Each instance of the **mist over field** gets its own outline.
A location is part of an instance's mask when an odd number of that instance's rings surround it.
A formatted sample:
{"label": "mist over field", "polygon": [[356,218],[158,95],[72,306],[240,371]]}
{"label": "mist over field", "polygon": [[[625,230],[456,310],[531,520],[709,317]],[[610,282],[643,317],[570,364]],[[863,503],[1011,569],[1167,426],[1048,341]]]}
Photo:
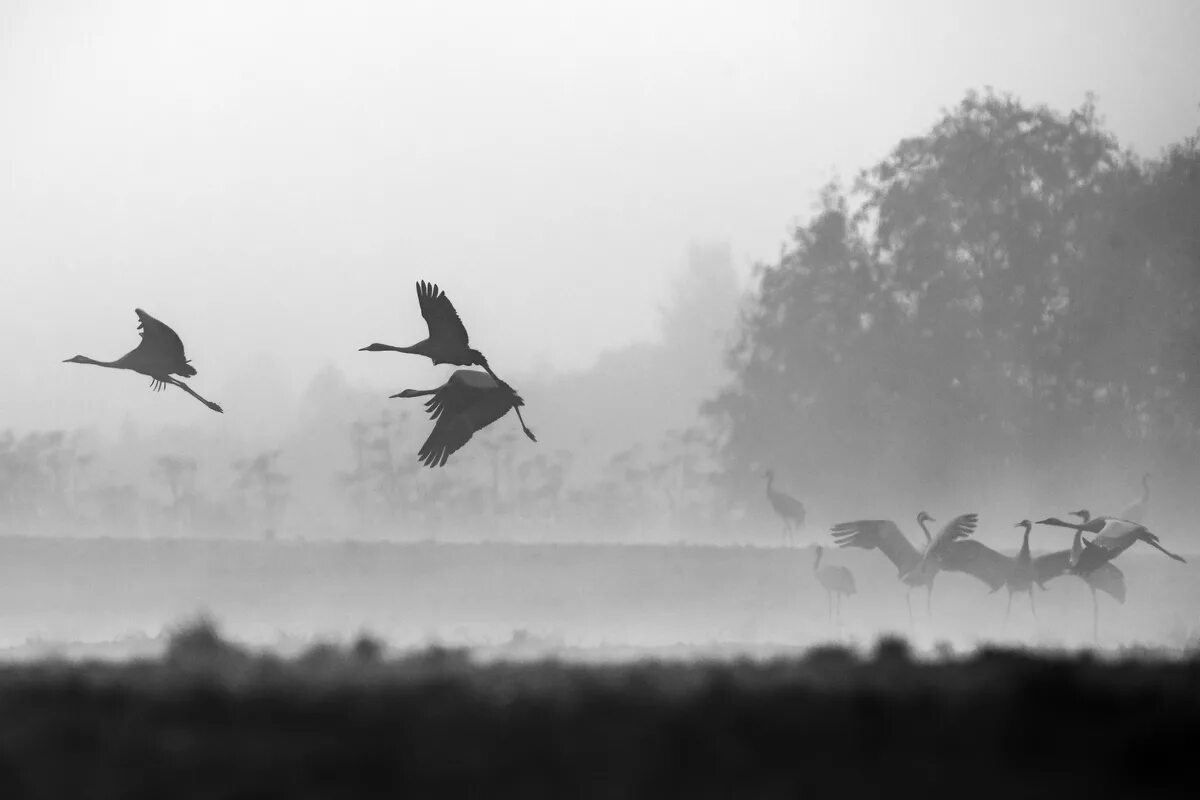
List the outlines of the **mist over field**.
{"label": "mist over field", "polygon": [[[980,515],[973,539],[1015,557],[1023,519],[1118,513],[1143,496],[1142,523],[1190,563],[1179,565],[1140,543],[1121,558],[1128,598],[1100,597],[1100,644],[1184,647],[1196,636],[1196,486],[1200,476],[1200,184],[1194,7],[1163,2],[1135,19],[1123,3],[1039,5],[1040,26],[982,4],[923,3],[919,22],[888,4],[707,6],[682,18],[670,4],[602,7],[369,5],[346,12],[325,4],[16,4],[5,6],[0,96],[7,113],[0,148],[16,156],[1,187],[0,288],[0,519],[4,644],[14,650],[155,636],[177,620],[208,609],[233,634],[264,644],[372,629],[400,647],[439,641],[486,644],[532,634],[563,646],[800,647],[829,639],[867,644],[887,631],[966,647],[990,639],[1051,646],[1091,642],[1091,599],[1081,579],[1061,575],[1003,619],[1007,593],[945,569],[926,616],[924,589],[912,591],[912,624],[896,568],[880,549],[837,548],[829,528],[850,520],[891,519],[919,551],[918,511],[933,515],[933,533],[961,513]],[[518,391],[535,443],[505,414],[432,470],[416,458],[433,425],[418,400],[388,398],[403,389],[435,389],[454,369],[410,354],[359,352],[369,342],[414,343],[426,334],[413,286],[437,282],[496,371]],[[177,330],[198,373],[187,383],[224,408],[217,416],[173,387],[151,393],[146,377],[61,363],[76,354],[113,360],[137,345],[137,307]],[[813,566],[814,544],[857,582],[834,625]],[[1071,548],[1070,530],[1036,525],[1029,541],[1034,556]],[[967,47],[959,26],[987,26],[995,42],[1021,37],[1023,49]],[[805,520],[788,539],[770,491],[803,503]],[[1070,54],[1060,44],[1083,14],[1090,35]]]}

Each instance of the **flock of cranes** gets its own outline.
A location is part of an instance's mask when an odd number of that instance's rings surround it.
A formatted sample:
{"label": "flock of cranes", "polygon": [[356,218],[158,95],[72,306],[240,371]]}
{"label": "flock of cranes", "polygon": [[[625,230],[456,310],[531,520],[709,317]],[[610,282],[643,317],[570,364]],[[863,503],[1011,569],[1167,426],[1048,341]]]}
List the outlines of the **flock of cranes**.
{"label": "flock of cranes", "polygon": [[[835,524],[830,532],[839,546],[881,551],[894,565],[903,586],[912,624],[911,590],[925,587],[927,613],[931,615],[933,583],[940,571],[967,573],[985,584],[991,593],[1008,589],[1007,621],[1015,594],[1026,593],[1036,617],[1035,585],[1043,590],[1048,581],[1066,575],[1075,575],[1090,587],[1093,605],[1093,636],[1098,632],[1097,590],[1124,602],[1126,591],[1124,575],[1111,561],[1140,540],[1181,563],[1185,559],[1167,550],[1143,524],[1150,497],[1149,474],[1142,478],[1143,494],[1114,516],[1092,517],[1086,509],[1069,513],[1081,521],[1069,522],[1051,516],[1035,524],[1071,529],[1075,533],[1071,548],[1032,557],[1029,539],[1035,523],[1024,519],[1015,525],[1024,531],[1018,555],[1009,557],[971,538],[979,519],[974,513],[956,516],[934,536],[926,525],[936,520],[922,510],[915,519],[926,541],[922,550],[915,547],[892,520],[864,519]],[[428,329],[428,337],[408,347],[374,343],[359,350],[371,352],[397,352],[427,357],[434,363],[484,369],[457,369],[444,384],[429,390],[403,390],[391,398],[429,397],[424,406],[435,426],[417,453],[424,466],[441,467],[478,432],[513,410],[529,440],[538,441],[521,416],[522,398],[493,372],[483,353],[470,347],[467,330],[446,294],[435,285],[420,280],[416,286],[418,304]],[[178,387],[215,412],[224,413],[221,406],[202,397],[180,379],[196,376],[179,335],[171,328],[138,307],[140,344],[116,361],[104,362],[80,354],[64,361],[133,371],[150,378],[152,390],[160,391],[169,384]],[[827,592],[830,616],[840,615],[841,599],[856,593],[854,577],[846,567],[821,563],[825,551],[818,547],[813,566],[815,577]],[[805,524],[805,504],[775,487],[774,471],[765,471],[767,499],[782,521],[785,544]]]}
{"label": "flock of cranes", "polygon": [[[1123,604],[1126,596],[1125,577],[1112,560],[1139,541],[1149,545],[1176,561],[1187,563],[1183,557],[1165,548],[1158,537],[1143,525],[1150,499],[1149,474],[1142,475],[1142,495],[1113,516],[1092,516],[1086,508],[1068,513],[1080,520],[1074,523],[1051,516],[1037,521],[1023,520],[1014,525],[1024,531],[1017,556],[1007,556],[970,537],[978,525],[978,514],[970,513],[955,517],[934,536],[926,525],[935,521],[926,511],[919,512],[916,519],[926,543],[919,551],[892,520],[866,519],[837,523],[829,530],[838,546],[880,551],[897,569],[897,577],[905,587],[909,618],[912,625],[911,590],[925,587],[927,614],[932,615],[932,589],[938,572],[960,572],[978,579],[993,593],[1005,587],[1009,596],[1004,619],[1008,622],[1014,594],[1027,593],[1031,612],[1036,618],[1035,587],[1045,590],[1047,582],[1068,575],[1081,579],[1090,589],[1093,612],[1093,638],[1098,638],[1099,612],[1096,591],[1104,592]],[[832,617],[835,599],[855,593],[853,574],[844,566],[820,565],[824,549],[817,545],[813,571],[829,598]],[[803,503],[774,487],[774,471],[766,471],[768,501],[783,521],[786,542],[797,525],[803,523]],[[1072,547],[1033,557],[1029,538],[1035,525],[1069,528],[1074,531]]]}
{"label": "flock of cranes", "polygon": [[[444,466],[450,456],[465,445],[475,434],[514,409],[527,438],[537,441],[521,415],[522,398],[506,383],[497,377],[480,351],[470,348],[466,329],[446,294],[435,285],[420,280],[416,286],[418,303],[428,329],[428,337],[412,346],[404,347],[375,343],[359,349],[363,351],[390,351],[425,356],[436,365],[481,366],[485,371],[457,369],[444,384],[432,390],[405,390],[390,397],[403,398],[433,395],[424,405],[432,420],[436,420],[433,430],[418,452],[418,457],[426,467]],[[183,343],[174,330],[140,308],[134,310],[138,317],[141,340],[136,348],[115,361],[103,362],[79,354],[64,362],[131,370],[151,378],[151,388],[159,392],[168,384],[176,386],[218,413],[223,413],[222,406],[203,398],[185,383],[172,376],[191,378],[198,373],[185,356]]]}

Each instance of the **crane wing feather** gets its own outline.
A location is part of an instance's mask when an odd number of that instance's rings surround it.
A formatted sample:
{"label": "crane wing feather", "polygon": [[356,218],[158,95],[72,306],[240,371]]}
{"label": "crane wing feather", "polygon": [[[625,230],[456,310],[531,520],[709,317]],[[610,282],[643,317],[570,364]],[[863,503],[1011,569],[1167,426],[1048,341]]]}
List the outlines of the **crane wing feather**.
{"label": "crane wing feather", "polygon": [[463,348],[468,347],[468,334],[457,312],[444,292],[438,289],[437,285],[421,281],[417,285],[417,294],[421,312],[427,324],[430,339],[459,345]]}
{"label": "crane wing feather", "polygon": [[944,553],[950,543],[956,542],[969,536],[973,533],[977,525],[978,517],[977,513],[968,513],[956,517],[946,524],[931,541],[927,551],[931,555]]}
{"label": "crane wing feather", "polygon": [[1099,567],[1084,578],[1087,583],[1095,589],[1108,594],[1120,603],[1124,603],[1126,595],[1126,586],[1124,576],[1121,570],[1109,561]]}
{"label": "crane wing feather", "polygon": [[1070,559],[1071,551],[1066,549],[1041,555],[1033,559],[1035,579],[1038,584],[1043,587],[1046,582],[1066,574]]}
{"label": "crane wing feather", "polygon": [[939,556],[941,569],[948,571],[960,572],[973,576],[987,585],[993,592],[1004,586],[1014,564],[1013,559],[975,540],[962,538],[943,543]]}
{"label": "crane wing feather", "polygon": [[864,549],[878,549],[891,560],[901,574],[906,572],[920,561],[920,555],[916,549],[907,539],[892,520],[856,520],[837,524],[831,529],[831,533],[840,547],[856,547]]}
{"label": "crane wing feather", "polygon": [[152,370],[161,370],[163,374],[178,374],[185,377],[194,376],[198,371],[188,363],[182,341],[175,331],[140,308],[136,308],[134,313],[138,316],[141,341],[138,346],[124,358],[136,358],[144,361],[146,366]]}

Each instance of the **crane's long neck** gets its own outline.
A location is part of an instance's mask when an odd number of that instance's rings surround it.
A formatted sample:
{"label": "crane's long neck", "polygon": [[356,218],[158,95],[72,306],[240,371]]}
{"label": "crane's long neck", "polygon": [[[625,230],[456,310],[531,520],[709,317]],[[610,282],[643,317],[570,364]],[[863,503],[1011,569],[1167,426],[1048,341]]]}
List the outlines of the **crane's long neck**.
{"label": "crane's long neck", "polygon": [[1150,495],[1150,489],[1148,481],[1149,475],[1144,475],[1142,481],[1143,489],[1142,502],[1148,502]]}
{"label": "crane's long neck", "polygon": [[1083,550],[1082,541],[1082,529],[1077,528],[1075,532],[1069,562],[1069,567],[1073,569],[1078,563]]}
{"label": "crane's long neck", "polygon": [[407,347],[390,345],[379,343],[374,343],[360,349],[363,351],[389,351],[402,353],[423,355],[423,353],[414,346]]}
{"label": "crane's long neck", "polygon": [[1030,546],[1030,536],[1032,528],[1032,525],[1024,525],[1024,531],[1022,545],[1018,556],[1019,560],[1028,561],[1031,555]]}
{"label": "crane's long neck", "polygon": [[818,572],[819,566],[823,556],[823,550],[817,549],[813,565],[813,571],[814,573]]}
{"label": "crane's long neck", "polygon": [[919,526],[924,534],[927,541],[927,545],[932,543],[932,538],[926,525],[926,520],[922,518],[918,520]]}
{"label": "crane's long neck", "polygon": [[116,361],[109,362],[101,361],[85,356],[76,356],[75,358],[68,360],[72,363],[76,363],[87,364],[101,367],[112,368],[121,368],[121,365]]}

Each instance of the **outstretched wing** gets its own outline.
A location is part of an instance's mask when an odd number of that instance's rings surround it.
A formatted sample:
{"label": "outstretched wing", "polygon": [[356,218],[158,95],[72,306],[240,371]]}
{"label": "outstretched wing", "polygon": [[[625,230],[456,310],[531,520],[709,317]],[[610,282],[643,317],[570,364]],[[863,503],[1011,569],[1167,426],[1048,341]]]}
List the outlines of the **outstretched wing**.
{"label": "outstretched wing", "polygon": [[456,311],[444,292],[440,291],[436,285],[422,281],[417,284],[417,294],[421,312],[427,324],[430,339],[460,345],[465,349],[468,345],[468,334]]}
{"label": "outstretched wing", "polygon": [[920,561],[920,555],[895,524],[889,520],[859,520],[836,524],[830,531],[840,547],[856,547],[864,549],[880,549],[897,568],[900,574],[904,574]]}
{"label": "outstretched wing", "polygon": [[437,419],[446,409],[458,413],[466,411],[491,392],[498,389],[498,383],[486,373],[478,370],[460,369],[454,372],[444,385],[438,388],[433,396],[424,404],[432,419]]}
{"label": "outstretched wing", "polygon": [[139,319],[138,328],[141,332],[142,341],[136,351],[155,360],[157,366],[163,367],[165,372],[179,374],[186,377],[194,376],[198,371],[188,363],[185,355],[183,343],[177,334],[168,326],[138,307],[135,312]]}
{"label": "outstretched wing", "polygon": [[512,406],[511,395],[498,388],[486,389],[474,388],[449,380],[425,405],[432,418],[437,420],[433,430],[417,455],[426,466],[443,466],[451,454],[462,448],[472,437],[475,432],[486,427],[504,415]]}
{"label": "outstretched wing", "polygon": [[962,538],[945,543],[940,553],[940,562],[942,570],[966,573],[985,583],[993,593],[1004,585],[1013,566],[1013,559],[973,539]]}
{"label": "outstretched wing", "polygon": [[978,519],[978,515],[974,513],[968,513],[956,517],[944,526],[931,541],[927,551],[930,556],[943,554],[951,543],[956,542],[969,536],[974,532]]}
{"label": "outstretched wing", "polygon": [[1127,544],[1144,532],[1157,541],[1157,537],[1147,531],[1143,526],[1130,521],[1111,517],[1103,518],[1103,525],[1093,540],[1093,544],[1106,550],[1112,550]]}
{"label": "outstretched wing", "polygon": [[1120,603],[1124,603],[1126,595],[1126,586],[1124,576],[1121,570],[1110,562],[1102,565],[1083,578],[1094,589],[1108,594]]}
{"label": "outstretched wing", "polygon": [[451,454],[462,448],[470,439],[475,431],[468,417],[463,412],[452,412],[441,415],[430,434],[418,452],[418,457],[426,467],[439,467],[444,465]]}
{"label": "outstretched wing", "polygon": [[1067,549],[1044,554],[1033,559],[1035,580],[1043,589],[1045,583],[1067,573],[1071,554],[1071,550]]}

